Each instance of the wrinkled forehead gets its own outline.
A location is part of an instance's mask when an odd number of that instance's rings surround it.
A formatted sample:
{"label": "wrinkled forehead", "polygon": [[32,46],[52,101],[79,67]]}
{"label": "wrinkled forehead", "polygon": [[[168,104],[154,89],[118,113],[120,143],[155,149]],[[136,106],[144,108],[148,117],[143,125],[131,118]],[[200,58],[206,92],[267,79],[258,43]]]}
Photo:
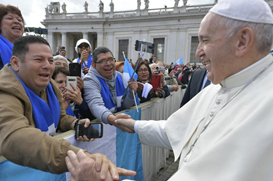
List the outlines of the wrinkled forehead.
{"label": "wrinkled forehead", "polygon": [[54,62],[57,63],[63,63],[67,64],[67,62],[65,60],[61,59],[55,59]]}
{"label": "wrinkled forehead", "polygon": [[201,22],[199,30],[199,36],[203,36],[204,31],[205,32],[209,33],[212,32],[216,32],[223,28],[221,24],[218,22],[221,20],[221,16],[218,15],[214,13],[210,12],[203,18],[203,20]]}

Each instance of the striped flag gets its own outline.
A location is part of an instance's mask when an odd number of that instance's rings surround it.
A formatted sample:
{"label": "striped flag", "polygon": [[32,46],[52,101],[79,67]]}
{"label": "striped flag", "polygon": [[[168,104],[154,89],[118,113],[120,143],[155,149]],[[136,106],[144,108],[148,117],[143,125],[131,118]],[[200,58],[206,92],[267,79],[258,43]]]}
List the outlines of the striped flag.
{"label": "striped flag", "polygon": [[181,57],[181,58],[177,60],[174,64],[175,65],[182,65],[183,63],[183,57]]}
{"label": "striped flag", "polygon": [[[124,54],[124,59],[125,59],[124,63],[123,78],[123,83],[125,88],[127,87],[128,83],[128,82],[130,79],[134,71],[134,70],[128,60],[125,56]],[[137,81],[138,76],[135,72],[134,76],[133,76],[136,81]]]}

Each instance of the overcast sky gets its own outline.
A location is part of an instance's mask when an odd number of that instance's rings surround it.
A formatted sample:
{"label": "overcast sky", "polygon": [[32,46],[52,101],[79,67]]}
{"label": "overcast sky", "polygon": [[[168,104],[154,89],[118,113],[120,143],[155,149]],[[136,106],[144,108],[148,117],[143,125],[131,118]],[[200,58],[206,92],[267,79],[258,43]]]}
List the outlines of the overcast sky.
{"label": "overcast sky", "polygon": [[[44,27],[40,22],[45,19],[45,7],[51,3],[49,2],[60,2],[60,4],[66,3],[67,13],[84,12],[84,8],[83,5],[86,0],[68,0],[64,1],[46,0],[0,0],[0,3],[7,5],[8,4],[18,7],[21,11],[26,23],[26,26],[31,27]],[[114,6],[114,11],[133,10],[137,9],[137,0],[113,0]],[[174,7],[174,0],[150,0],[149,9],[156,8],[161,8],[165,6],[170,7]],[[89,12],[98,12],[99,8],[98,6],[100,0],[87,0],[88,4],[89,4],[88,9]],[[215,0],[188,0],[188,5],[204,4],[213,3]],[[106,12],[110,11],[109,5],[112,0],[101,0],[104,4],[104,11]],[[144,0],[141,0],[141,9],[144,9]],[[183,0],[180,0],[179,6],[183,6]]]}

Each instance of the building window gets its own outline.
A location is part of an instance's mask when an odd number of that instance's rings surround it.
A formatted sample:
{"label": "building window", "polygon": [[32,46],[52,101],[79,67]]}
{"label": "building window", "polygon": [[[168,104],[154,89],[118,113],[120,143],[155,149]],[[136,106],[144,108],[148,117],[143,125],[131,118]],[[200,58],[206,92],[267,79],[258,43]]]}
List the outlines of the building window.
{"label": "building window", "polygon": [[119,50],[118,57],[117,61],[124,61],[124,57],[122,52],[124,52],[124,53],[128,60],[128,53],[129,39],[122,39],[120,40],[119,41]]}
{"label": "building window", "polygon": [[190,63],[201,63],[200,59],[196,57],[196,52],[199,42],[199,40],[197,36],[192,36],[191,39],[191,46],[190,59]]}
{"label": "building window", "polygon": [[154,38],[154,54],[157,58],[157,60],[164,62],[164,52],[165,42],[165,38]]}

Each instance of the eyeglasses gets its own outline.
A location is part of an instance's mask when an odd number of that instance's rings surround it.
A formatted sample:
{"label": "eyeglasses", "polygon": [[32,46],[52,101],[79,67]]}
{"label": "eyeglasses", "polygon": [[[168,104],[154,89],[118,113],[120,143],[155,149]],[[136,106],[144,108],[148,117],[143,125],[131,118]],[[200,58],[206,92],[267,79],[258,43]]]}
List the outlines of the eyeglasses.
{"label": "eyeglasses", "polygon": [[107,62],[112,63],[116,61],[116,59],[112,57],[107,59],[102,59],[95,62],[95,63],[100,64],[106,64]]}
{"label": "eyeglasses", "polygon": [[90,46],[87,44],[81,44],[77,47],[80,48],[84,48],[82,47],[87,48]]}
{"label": "eyeglasses", "polygon": [[138,72],[143,72],[141,73],[145,72],[144,73],[149,71],[147,70],[149,69],[139,69]]}

